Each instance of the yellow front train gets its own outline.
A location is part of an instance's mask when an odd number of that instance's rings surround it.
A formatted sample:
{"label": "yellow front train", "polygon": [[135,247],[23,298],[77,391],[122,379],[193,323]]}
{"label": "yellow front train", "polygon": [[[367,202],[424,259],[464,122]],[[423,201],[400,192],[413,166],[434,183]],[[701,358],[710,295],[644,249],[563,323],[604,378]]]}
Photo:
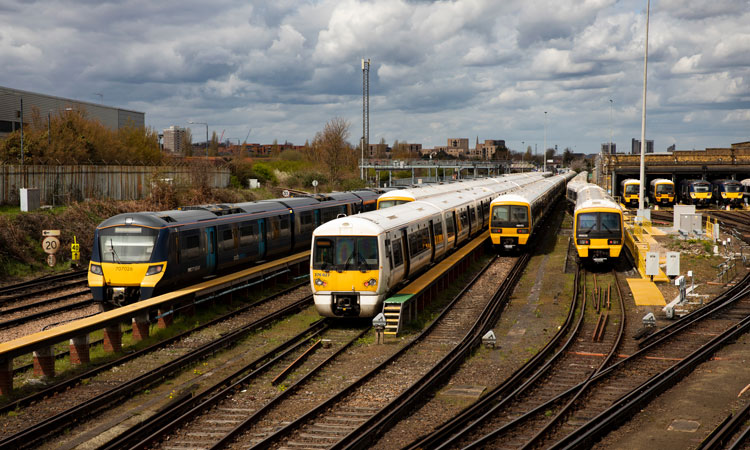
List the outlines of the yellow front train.
{"label": "yellow front train", "polygon": [[497,248],[506,250],[525,247],[538,225],[554,203],[564,191],[566,181],[573,177],[574,173],[570,171],[568,174],[555,176],[540,180],[510,194],[503,194],[491,202],[489,231],[492,243]]}
{"label": "yellow front train", "polygon": [[640,181],[635,179],[627,179],[622,181],[621,186],[622,198],[622,202],[626,205],[632,207],[638,206],[639,202]]}
{"label": "yellow front train", "polygon": [[675,198],[675,185],[673,181],[666,179],[655,179],[650,182],[650,191],[649,193],[654,204],[668,206],[674,204]]}
{"label": "yellow front train", "polygon": [[619,257],[624,243],[624,233],[622,209],[603,189],[596,185],[587,183],[568,183],[568,197],[574,204],[574,241],[579,258],[586,259],[596,262],[601,262]]}

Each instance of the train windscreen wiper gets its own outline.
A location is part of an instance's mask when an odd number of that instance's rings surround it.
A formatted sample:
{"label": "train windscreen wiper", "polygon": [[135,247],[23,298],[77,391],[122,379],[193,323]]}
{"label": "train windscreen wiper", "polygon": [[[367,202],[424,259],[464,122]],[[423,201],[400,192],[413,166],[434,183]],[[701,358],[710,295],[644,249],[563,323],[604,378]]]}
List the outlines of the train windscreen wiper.
{"label": "train windscreen wiper", "polygon": [[119,264],[121,264],[121,261],[114,248],[112,239],[110,239],[109,242],[110,248],[110,252],[111,252],[113,256],[113,260]]}

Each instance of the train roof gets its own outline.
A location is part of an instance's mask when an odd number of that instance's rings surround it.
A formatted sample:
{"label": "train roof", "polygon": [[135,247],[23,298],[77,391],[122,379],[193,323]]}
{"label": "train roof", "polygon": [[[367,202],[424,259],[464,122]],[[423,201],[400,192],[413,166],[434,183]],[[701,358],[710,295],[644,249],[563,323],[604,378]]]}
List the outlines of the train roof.
{"label": "train roof", "polygon": [[451,192],[461,191],[478,187],[482,187],[509,189],[516,186],[520,186],[541,179],[546,173],[525,173],[523,174],[511,174],[498,177],[493,177],[471,180],[461,180],[450,183],[421,185],[405,189],[400,189],[388,192],[380,196],[379,200],[396,199],[406,199],[415,200]]}
{"label": "train roof", "polygon": [[636,179],[633,179],[632,178],[628,179],[622,180],[621,184],[632,183],[636,183],[640,184],[640,180]]}
{"label": "train roof", "polygon": [[442,210],[434,205],[421,201],[415,201],[408,204],[398,205],[388,208],[363,213],[356,215],[339,218],[325,223],[314,230],[314,236],[352,235],[377,235],[385,231],[402,228],[417,219],[423,218],[425,214],[430,215],[440,214]]}
{"label": "train roof", "polygon": [[181,224],[213,219],[217,217],[214,213],[203,209],[195,209],[191,210],[175,210],[160,212],[142,212],[124,213],[113,216],[100,223],[97,228],[104,228],[121,225],[136,225],[159,228],[174,224]]}
{"label": "train roof", "polygon": [[621,212],[622,210],[619,204],[614,201],[602,188],[594,184],[588,184],[577,191],[575,210],[577,213],[579,210],[599,208],[608,208],[615,209]]}
{"label": "train roof", "polygon": [[556,185],[562,184],[566,181],[567,177],[562,175],[558,175],[552,177],[543,179],[531,184],[525,186],[510,193],[500,195],[492,201],[492,205],[507,202],[514,202],[529,203],[534,201]]}
{"label": "train roof", "polygon": [[656,178],[658,179],[654,179],[650,182],[652,185],[658,183],[668,183],[673,184],[675,183],[671,180],[662,178]]}

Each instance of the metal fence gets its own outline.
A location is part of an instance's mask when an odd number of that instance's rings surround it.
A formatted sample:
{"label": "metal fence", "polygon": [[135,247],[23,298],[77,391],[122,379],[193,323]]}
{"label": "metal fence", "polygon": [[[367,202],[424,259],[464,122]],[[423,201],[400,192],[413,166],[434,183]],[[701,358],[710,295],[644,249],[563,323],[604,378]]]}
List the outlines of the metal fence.
{"label": "metal fence", "polygon": [[231,173],[227,167],[178,165],[148,166],[105,165],[0,165],[0,204],[18,205],[20,200],[20,188],[39,188],[42,203],[50,205],[61,204],[93,198],[117,200],[135,200],[145,198],[150,192],[153,184],[160,181],[180,186],[200,184],[204,183],[210,187],[228,187]]}

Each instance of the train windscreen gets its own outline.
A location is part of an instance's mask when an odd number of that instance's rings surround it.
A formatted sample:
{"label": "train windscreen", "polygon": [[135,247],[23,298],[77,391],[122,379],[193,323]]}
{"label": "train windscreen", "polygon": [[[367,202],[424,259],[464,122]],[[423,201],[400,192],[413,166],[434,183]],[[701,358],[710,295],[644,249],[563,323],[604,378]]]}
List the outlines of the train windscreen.
{"label": "train windscreen", "polygon": [[408,203],[408,201],[404,200],[383,200],[379,202],[378,207],[380,209],[388,208],[394,206],[400,205],[401,204]]}
{"label": "train windscreen", "polygon": [[578,222],[577,231],[577,237],[587,237],[591,238],[600,237],[607,237],[615,234],[618,235],[621,233],[620,228],[620,215],[616,213],[596,212],[590,213],[580,213],[577,217]]}
{"label": "train windscreen", "polygon": [[659,194],[670,194],[674,193],[674,187],[672,184],[664,183],[662,184],[658,184],[656,187],[656,193]]}
{"label": "train windscreen", "polygon": [[119,263],[142,263],[149,262],[158,234],[158,230],[141,227],[130,226],[128,227],[116,227],[106,228],[99,230],[99,246],[102,262]]}
{"label": "train windscreen", "polygon": [[630,195],[638,195],[640,186],[637,184],[629,184],[625,186],[625,194]]}
{"label": "train windscreen", "polygon": [[378,270],[378,249],[376,237],[317,237],[315,240],[313,260],[313,268],[319,270],[334,270],[338,271],[351,270]]}
{"label": "train windscreen", "polygon": [[707,184],[694,184],[693,186],[694,192],[699,193],[705,193],[710,191],[710,186]]}
{"label": "train windscreen", "polygon": [[742,186],[738,183],[738,184],[731,183],[727,183],[726,185],[725,183],[725,188],[726,192],[732,193],[741,192],[741,190]]}
{"label": "train windscreen", "polygon": [[500,228],[504,227],[508,228],[515,227],[524,227],[528,226],[528,210],[526,206],[510,205],[495,205],[492,210],[492,214],[491,227],[495,227]]}

